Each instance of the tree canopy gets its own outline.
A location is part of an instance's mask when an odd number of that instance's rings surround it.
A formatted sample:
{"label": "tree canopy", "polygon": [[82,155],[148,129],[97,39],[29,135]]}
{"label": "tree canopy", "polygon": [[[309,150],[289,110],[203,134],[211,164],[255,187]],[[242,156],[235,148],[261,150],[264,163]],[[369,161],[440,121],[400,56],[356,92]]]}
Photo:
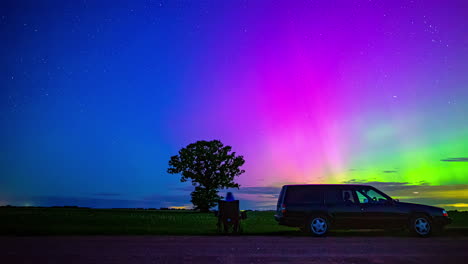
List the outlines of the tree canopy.
{"label": "tree canopy", "polygon": [[239,184],[234,182],[234,179],[246,171],[240,168],[245,162],[243,156],[237,155],[232,150],[232,146],[224,146],[222,142],[218,140],[206,141],[202,140],[188,145],[180,150],[179,154],[171,157],[169,163],[168,173],[173,174],[181,174],[181,182],[191,181],[195,189],[191,194],[191,201],[195,206],[195,208],[204,211],[208,211],[211,207],[215,206],[218,200],[222,198],[218,193],[219,189],[232,188],[240,188]]}

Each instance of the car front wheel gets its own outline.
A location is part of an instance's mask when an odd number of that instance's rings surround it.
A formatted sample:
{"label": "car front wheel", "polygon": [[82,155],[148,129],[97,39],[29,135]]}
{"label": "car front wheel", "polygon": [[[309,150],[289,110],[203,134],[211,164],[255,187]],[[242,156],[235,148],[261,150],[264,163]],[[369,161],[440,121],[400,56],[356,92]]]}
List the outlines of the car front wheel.
{"label": "car front wheel", "polygon": [[413,233],[419,236],[423,237],[427,237],[431,235],[433,227],[432,228],[432,223],[428,217],[424,215],[418,215],[414,217],[413,217],[410,222],[410,228]]}
{"label": "car front wheel", "polygon": [[315,216],[310,219],[308,227],[310,232],[310,233],[315,236],[321,236],[325,235],[328,231],[329,230],[329,226],[328,222],[326,218],[322,216]]}

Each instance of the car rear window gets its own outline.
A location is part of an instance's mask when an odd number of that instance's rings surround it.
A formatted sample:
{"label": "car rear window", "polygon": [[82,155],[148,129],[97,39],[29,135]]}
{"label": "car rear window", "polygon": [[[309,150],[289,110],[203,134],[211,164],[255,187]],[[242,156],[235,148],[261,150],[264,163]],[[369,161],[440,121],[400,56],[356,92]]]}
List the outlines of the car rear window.
{"label": "car rear window", "polygon": [[281,204],[283,200],[283,197],[285,192],[286,186],[283,186],[281,190],[280,194],[278,198],[277,208],[280,208]]}
{"label": "car rear window", "polygon": [[323,201],[323,193],[321,189],[316,187],[317,186],[288,186],[287,189],[286,193],[285,202],[287,204],[295,204],[322,203]]}

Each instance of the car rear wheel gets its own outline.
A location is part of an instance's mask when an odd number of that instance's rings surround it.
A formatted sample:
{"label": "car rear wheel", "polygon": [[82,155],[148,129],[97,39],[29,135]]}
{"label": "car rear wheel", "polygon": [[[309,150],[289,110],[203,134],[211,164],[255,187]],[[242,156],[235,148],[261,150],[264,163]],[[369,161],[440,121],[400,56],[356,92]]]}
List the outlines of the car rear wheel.
{"label": "car rear wheel", "polygon": [[416,215],[411,219],[410,224],[410,230],[415,234],[421,237],[426,237],[430,236],[433,230],[432,222],[431,221],[427,216],[423,215]]}
{"label": "car rear wheel", "polygon": [[327,217],[319,216],[313,216],[315,217],[311,217],[310,222],[309,220],[308,228],[311,234],[315,236],[323,236],[328,232],[329,228],[329,224],[326,218]]}

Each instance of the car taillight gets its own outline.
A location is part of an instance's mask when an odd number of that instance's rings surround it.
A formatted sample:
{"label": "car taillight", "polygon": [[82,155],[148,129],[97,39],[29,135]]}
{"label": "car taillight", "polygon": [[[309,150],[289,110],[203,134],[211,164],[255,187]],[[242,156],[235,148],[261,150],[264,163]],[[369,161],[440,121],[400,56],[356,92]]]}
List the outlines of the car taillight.
{"label": "car taillight", "polygon": [[281,207],[281,212],[284,213],[286,212],[286,209],[285,204],[282,204]]}
{"label": "car taillight", "polygon": [[448,217],[448,213],[444,210],[442,211],[443,215],[443,216]]}

